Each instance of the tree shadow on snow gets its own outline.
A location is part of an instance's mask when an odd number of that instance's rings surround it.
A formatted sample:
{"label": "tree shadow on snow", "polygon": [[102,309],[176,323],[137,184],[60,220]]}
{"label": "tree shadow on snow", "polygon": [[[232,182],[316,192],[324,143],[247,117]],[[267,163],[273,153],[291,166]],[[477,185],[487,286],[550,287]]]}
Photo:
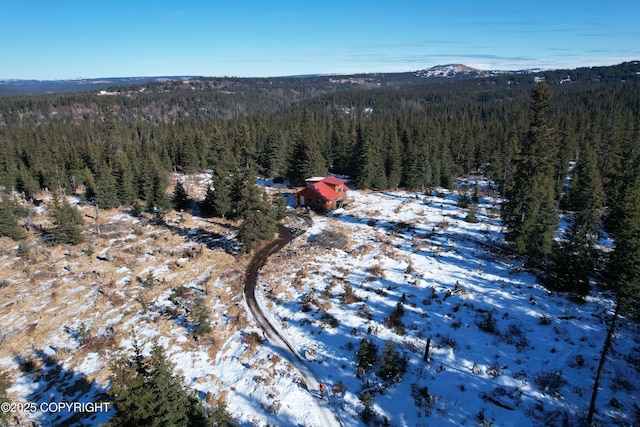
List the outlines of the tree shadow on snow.
{"label": "tree shadow on snow", "polygon": [[[61,362],[41,349],[36,349],[29,357],[15,356],[23,377],[18,381],[25,384],[31,391],[25,398],[27,403],[34,404],[31,418],[41,425],[70,426],[93,426],[108,422],[109,418],[114,412],[110,399],[104,387],[89,378],[84,374],[76,371],[65,369]],[[62,403],[73,403],[74,406],[68,407]]]}

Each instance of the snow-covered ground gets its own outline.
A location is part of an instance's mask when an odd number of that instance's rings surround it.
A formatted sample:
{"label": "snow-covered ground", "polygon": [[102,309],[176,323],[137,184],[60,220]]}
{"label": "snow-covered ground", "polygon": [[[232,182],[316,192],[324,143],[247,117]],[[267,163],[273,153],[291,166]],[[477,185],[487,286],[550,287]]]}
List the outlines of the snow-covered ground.
{"label": "snow-covered ground", "polygon": [[[487,196],[480,198],[476,224],[463,221],[469,210],[457,208],[458,193],[443,192],[429,197],[416,193],[400,191],[383,193],[351,192],[354,202],[349,209],[312,217],[315,225],[274,258],[263,270],[261,281],[265,302],[301,355],[305,356],[319,380],[331,390],[328,401],[345,426],[362,425],[358,415],[364,408],[358,397],[365,391],[371,391],[378,423],[386,418],[391,425],[457,426],[462,425],[531,426],[580,425],[587,414],[594,378],[612,309],[612,300],[596,291],[582,304],[548,292],[517,262],[492,251],[491,245],[502,239],[496,200]],[[274,352],[268,345],[257,349],[249,361],[234,361],[243,350],[231,343],[219,354],[217,369],[228,373],[228,405],[241,421],[289,425],[321,425],[309,420],[309,396],[301,390],[290,370],[273,362]],[[621,322],[598,397],[598,425],[633,425],[637,397],[639,344],[636,325]],[[355,356],[363,337],[376,343],[380,353],[389,339],[409,362],[401,382],[387,386],[375,374],[376,368],[357,379]],[[399,301],[403,301],[405,331],[385,327],[385,321]],[[349,241],[342,250],[318,243],[326,231],[341,232]],[[257,397],[262,409],[277,401],[278,414],[255,413],[256,401],[245,396]],[[350,286],[360,301],[346,304],[343,300],[345,286]],[[241,383],[238,363],[250,365]],[[431,343],[428,362],[422,362],[428,339]]]}
{"label": "snow-covered ground", "polygon": [[[115,344],[130,348],[132,331],[148,350],[153,342],[161,343],[185,380],[207,402],[223,399],[240,425],[323,426],[323,408],[330,408],[344,426],[362,426],[360,396],[367,390],[373,398],[374,423],[401,426],[579,426],[586,416],[599,357],[613,308],[613,300],[596,289],[582,304],[543,289],[518,261],[504,256],[494,244],[502,239],[497,203],[487,182],[481,182],[482,193],[474,224],[464,220],[469,210],[457,207],[458,193],[443,190],[428,196],[415,192],[351,192],[352,205],[327,215],[313,215],[313,226],[272,258],[262,270],[258,285],[259,300],[306,362],[311,375],[328,387],[324,397],[290,364],[284,351],[264,340],[262,333],[245,315],[238,281],[243,261],[213,247],[190,259],[183,251],[197,244],[201,231],[213,225],[196,217],[162,230],[132,222],[140,236],[126,233],[105,246],[96,246],[94,256],[106,257],[107,245],[116,261],[93,261],[86,274],[104,275],[109,265],[109,288],[96,287],[94,279],[80,287],[49,276],[20,293],[16,279],[8,279],[0,314],[5,327],[0,368],[13,374],[12,399],[23,402],[95,401],[104,396],[110,349],[83,350],[72,332],[85,326],[100,335],[114,327]],[[629,426],[637,422],[640,346],[637,324],[621,320],[605,370],[597,403],[596,424]],[[167,315],[175,307],[169,296],[178,285],[200,292],[206,284],[214,331],[210,340],[195,341],[188,336],[188,320],[182,315]],[[356,353],[364,337],[378,346],[378,355],[390,340],[408,364],[401,380],[389,385],[377,377],[378,367],[357,376]],[[108,419],[109,413],[75,415],[49,412],[26,417],[50,426],[65,420],[72,425],[95,425]],[[60,274],[81,269],[63,254],[51,266]],[[404,310],[399,328],[386,321],[400,301]],[[141,250],[142,241],[163,242],[163,250]],[[144,289],[139,281],[152,272],[158,284]],[[29,310],[14,310],[27,296],[35,305]],[[58,310],[59,314],[39,323],[45,312]],[[9,255],[2,258],[6,272],[14,261]],[[356,298],[345,302],[344,293],[351,288]],[[429,341],[429,361],[422,361]],[[215,229],[225,239],[223,226]]]}

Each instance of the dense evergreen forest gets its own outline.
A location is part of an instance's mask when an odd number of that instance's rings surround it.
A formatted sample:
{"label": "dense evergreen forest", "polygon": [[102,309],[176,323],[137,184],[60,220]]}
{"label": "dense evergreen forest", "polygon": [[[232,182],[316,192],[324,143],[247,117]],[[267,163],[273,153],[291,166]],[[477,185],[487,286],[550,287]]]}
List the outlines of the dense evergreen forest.
{"label": "dense evergreen forest", "polygon": [[[534,75],[524,74],[418,84],[399,81],[360,79],[370,84],[332,84],[336,79],[317,78],[263,79],[203,79],[191,83],[173,82],[147,84],[144,92],[137,88],[121,88],[120,95],[107,96],[85,93],[7,98],[0,99],[0,185],[31,195],[41,188],[72,190],[83,184],[90,192],[115,184],[119,203],[130,204],[137,197],[149,199],[154,179],[161,180],[168,170],[191,172],[206,169],[232,172],[240,166],[255,165],[259,174],[290,179],[296,185],[306,176],[327,172],[348,175],[362,188],[384,189],[397,187],[424,188],[433,185],[450,186],[454,176],[479,170],[501,183],[511,180],[513,160],[528,129],[530,95],[535,83]],[[552,89],[550,124],[559,145],[554,173],[558,189],[566,174],[569,160],[576,160],[581,149],[588,146],[596,153],[606,189],[615,193],[617,180],[631,164],[638,133],[639,91],[635,62],[615,67],[547,73],[545,77]],[[569,75],[572,81],[559,84]]]}
{"label": "dense evergreen forest", "polygon": [[[534,205],[555,215],[555,207],[576,211],[581,202],[575,190],[566,198],[564,184],[572,163],[578,161],[583,192],[589,193],[595,179],[603,193],[594,210],[610,209],[607,223],[611,231],[621,231],[631,202],[624,197],[637,179],[640,132],[640,64],[636,61],[615,66],[525,74],[498,74],[481,78],[454,79],[422,79],[411,73],[400,74],[264,79],[201,79],[144,83],[139,86],[110,88],[111,95],[76,93],[0,98],[0,186],[31,197],[41,189],[81,193],[104,209],[145,201],[149,207],[170,208],[170,201],[165,193],[168,172],[212,170],[213,180],[204,208],[219,216],[242,214],[240,185],[255,173],[301,186],[306,177],[329,172],[348,176],[358,188],[380,190],[397,188],[424,189],[434,186],[452,187],[455,176],[480,172],[499,183],[511,202],[535,175],[541,177]],[[540,242],[535,251],[523,244],[539,233],[535,217],[529,217],[531,224],[517,224],[526,214],[512,202],[503,214],[508,236],[517,251],[541,262],[551,253],[552,241]],[[543,99],[531,100],[540,86],[546,87]],[[543,228],[552,229],[556,220],[549,219]],[[579,163],[591,158],[589,165]]]}

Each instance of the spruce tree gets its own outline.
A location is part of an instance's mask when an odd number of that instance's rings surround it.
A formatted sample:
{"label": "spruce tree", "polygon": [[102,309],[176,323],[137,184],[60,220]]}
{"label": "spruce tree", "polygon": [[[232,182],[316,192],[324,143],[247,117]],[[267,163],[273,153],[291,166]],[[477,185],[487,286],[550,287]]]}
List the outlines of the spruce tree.
{"label": "spruce tree", "polygon": [[584,297],[590,290],[589,279],[596,267],[598,255],[596,245],[600,232],[600,218],[604,197],[604,193],[595,157],[591,149],[585,147],[582,151],[574,173],[574,177],[568,196],[568,207],[574,211],[569,226],[554,249],[550,269],[551,287],[562,292],[570,292]]}
{"label": "spruce tree", "polygon": [[372,422],[375,417],[375,412],[373,408],[374,401],[374,397],[372,396],[370,392],[367,391],[359,396],[359,398],[364,408],[362,412],[360,413],[360,417],[364,423],[368,425],[368,424]]}
{"label": "spruce tree", "polygon": [[197,337],[209,334],[212,330],[210,322],[210,318],[206,304],[204,298],[200,296],[198,296],[193,299],[191,310],[191,314],[193,326],[193,335]]}
{"label": "spruce tree", "polygon": [[359,125],[357,129],[357,151],[356,156],[357,160],[357,164],[355,180],[358,188],[383,190],[387,188],[387,180],[385,164],[385,154],[383,151],[382,144],[378,137],[379,132],[376,132],[373,128],[373,123],[368,120]]}
{"label": "spruce tree", "polygon": [[235,161],[231,152],[231,147],[229,143],[217,139],[211,144],[210,151],[209,163],[211,171],[211,193],[208,192],[206,197],[208,206],[204,209],[212,208],[208,215],[224,218],[232,211],[232,203],[233,171],[236,171]]}
{"label": "spruce tree", "polygon": [[136,202],[137,198],[137,194],[135,180],[135,173],[131,166],[131,164],[123,153],[116,162],[114,169],[114,175],[116,179],[116,190],[119,201],[124,205],[130,205]]}
{"label": "spruce tree", "polygon": [[200,204],[200,210],[201,214],[207,217],[213,216],[216,212],[215,203],[215,194],[213,189],[210,184],[207,188],[204,199]]}
{"label": "spruce tree", "polygon": [[218,401],[217,405],[211,412],[210,417],[210,421],[213,426],[218,427],[235,427],[236,425],[233,421],[232,415],[228,412],[226,404],[222,401]]}
{"label": "spruce tree", "polygon": [[248,252],[255,248],[261,241],[272,238],[276,230],[275,223],[275,219],[270,207],[264,203],[254,209],[246,210],[243,215],[242,223],[239,228],[237,234],[238,241],[242,244],[243,251]]}
{"label": "spruce tree", "polygon": [[184,384],[184,379],[173,372],[173,365],[168,360],[164,348],[158,345],[154,345],[148,357],[143,356],[140,348],[135,342],[133,356],[129,353],[120,353],[110,362],[111,374],[111,393],[116,413],[108,424],[112,426],[148,426],[152,427],[171,426],[207,426],[208,422],[204,409],[197,398]]}
{"label": "spruce tree", "polygon": [[256,179],[257,179],[253,170],[245,169],[237,170],[234,174],[230,194],[231,209],[235,217],[243,217],[246,212],[256,207],[258,203],[259,196],[258,195],[259,190],[256,185]]}
{"label": "spruce tree", "polygon": [[15,240],[23,239],[25,236],[24,230],[20,226],[18,222],[18,218],[27,214],[26,209],[22,208],[16,201],[4,196],[0,197],[0,237],[5,236]]}
{"label": "spruce tree", "polygon": [[392,340],[388,340],[386,343],[381,356],[380,365],[378,376],[388,383],[398,382],[406,370],[407,360],[401,356]]}
{"label": "spruce tree", "polygon": [[272,201],[275,218],[276,220],[280,220],[286,217],[287,213],[287,202],[285,197],[283,193],[279,193],[274,196]]}
{"label": "spruce tree", "polygon": [[97,188],[97,186],[93,172],[86,166],[81,173],[82,177],[83,185],[84,183],[85,191],[84,196],[86,200],[91,201],[95,200]]}
{"label": "spruce tree", "polygon": [[228,171],[221,175],[214,175],[212,178],[212,185],[211,202],[213,210],[213,215],[217,217],[224,218],[232,211],[232,180],[229,176]]}
{"label": "spruce tree", "polygon": [[167,210],[172,206],[166,191],[168,178],[166,173],[160,166],[156,155],[149,153],[140,171],[139,178],[139,197],[146,201],[148,210],[158,209],[161,210]]}
{"label": "spruce tree", "polygon": [[66,199],[56,195],[49,207],[49,215],[53,224],[47,231],[47,235],[51,241],[57,244],[68,244],[75,245],[84,241],[82,230],[83,219],[81,214],[76,207],[71,206]]}
{"label": "spruce tree", "polygon": [[191,200],[188,195],[185,189],[183,184],[178,180],[175,185],[174,191],[171,200],[173,207],[176,211],[180,211],[187,210],[191,207]]}
{"label": "spruce tree", "polygon": [[375,343],[368,339],[365,338],[361,340],[359,349],[356,353],[356,361],[359,373],[360,372],[366,373],[376,364],[378,356],[378,348]]}
{"label": "spruce tree", "polygon": [[248,252],[255,248],[259,242],[272,238],[276,230],[276,221],[274,211],[261,190],[256,184],[256,177],[254,172],[250,169],[236,172],[232,199],[236,216],[242,219],[242,223],[238,229],[237,238],[241,244],[244,251]]}
{"label": "spruce tree", "polygon": [[26,167],[21,163],[19,167],[18,174],[16,178],[16,187],[17,191],[24,194],[25,198],[32,199],[34,195],[40,188],[40,187],[37,181]]}
{"label": "spruce tree", "polygon": [[96,184],[94,200],[101,209],[112,209],[118,207],[121,203],[118,196],[116,179],[112,173],[111,168],[104,163],[100,168],[95,184]]}
{"label": "spruce tree", "polygon": [[[11,402],[8,397],[6,391],[8,387],[9,389],[10,383],[7,375],[3,373],[0,373],[0,404],[10,404]],[[9,411],[2,410],[0,413],[0,427],[9,426]]]}
{"label": "spruce tree", "polygon": [[625,175],[620,194],[616,201],[618,210],[626,212],[625,216],[620,219],[614,235],[615,248],[611,256],[609,269],[611,273],[613,284],[622,312],[630,312],[640,313],[640,186],[640,162],[636,161],[635,165]]}
{"label": "spruce tree", "polygon": [[327,174],[326,160],[322,154],[319,145],[316,141],[300,137],[294,147],[292,155],[291,167],[288,173],[288,177],[292,185],[297,186],[303,186],[306,179],[312,176],[323,176]]}
{"label": "spruce tree", "polygon": [[527,256],[529,265],[540,266],[551,252],[553,245],[553,233],[558,220],[554,180],[557,148],[553,132],[548,123],[547,115],[551,100],[551,90],[545,82],[538,84],[532,93],[531,112],[529,129],[516,162],[513,180],[505,191],[505,200],[502,205],[502,219],[506,228],[505,238],[512,243],[516,252]]}
{"label": "spruce tree", "polygon": [[400,143],[396,135],[390,133],[387,140],[388,148],[385,164],[387,177],[387,184],[388,188],[396,189],[400,184],[402,177],[402,157]]}

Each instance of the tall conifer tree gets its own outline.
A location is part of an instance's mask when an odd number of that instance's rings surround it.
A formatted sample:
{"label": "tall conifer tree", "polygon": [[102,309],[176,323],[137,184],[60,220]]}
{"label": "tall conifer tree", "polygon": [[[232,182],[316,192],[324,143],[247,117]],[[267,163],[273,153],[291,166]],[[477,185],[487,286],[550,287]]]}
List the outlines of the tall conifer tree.
{"label": "tall conifer tree", "polygon": [[173,206],[175,210],[180,211],[189,209],[191,206],[191,200],[188,195],[181,181],[177,181],[174,190],[171,200]]}
{"label": "tall conifer tree", "polygon": [[121,204],[118,196],[116,179],[112,173],[111,168],[107,165],[103,163],[99,169],[96,181],[95,195],[94,200],[101,209],[112,209],[117,207]]}
{"label": "tall conifer tree", "polygon": [[22,208],[16,201],[4,196],[0,196],[0,237],[5,236],[9,237],[14,240],[18,240],[25,237],[24,231],[20,226],[18,222],[19,217],[27,215],[26,209]]}
{"label": "tall conifer tree", "polygon": [[618,210],[626,212],[625,216],[620,219],[614,235],[615,249],[611,256],[610,267],[614,287],[617,293],[623,312],[633,311],[640,313],[640,163],[636,159],[636,164],[627,172],[621,189],[620,196],[616,201]]}
{"label": "tall conifer tree", "polygon": [[554,248],[550,273],[553,288],[561,291],[570,292],[583,296],[590,291],[589,278],[597,266],[597,251],[595,247],[600,233],[601,213],[604,195],[601,179],[593,152],[589,147],[585,147],[582,151],[574,174],[574,178],[568,196],[568,208],[574,211],[568,227],[559,243]]}
{"label": "tall conifer tree", "polygon": [[169,361],[163,348],[158,345],[154,345],[149,356],[145,357],[138,345],[134,342],[134,352],[132,362],[130,354],[120,354],[111,361],[110,366],[112,371],[111,380],[111,388],[116,414],[109,422],[109,426],[147,426],[151,427],[172,426],[208,426],[207,418],[204,409],[195,395],[186,388],[182,377],[173,373],[173,366]]}
{"label": "tall conifer tree", "polygon": [[239,242],[243,245],[243,251],[251,251],[260,241],[272,238],[276,230],[275,223],[275,214],[269,203],[267,202],[264,194],[256,184],[256,174],[251,170],[245,170],[236,172],[234,183],[233,197],[234,211],[237,217],[242,218],[242,223],[238,229],[237,237]]}
{"label": "tall conifer tree", "polygon": [[529,129],[516,162],[513,181],[505,192],[505,200],[502,205],[502,219],[506,229],[505,236],[508,241],[512,242],[516,251],[521,254],[526,255],[531,265],[540,266],[551,252],[553,245],[553,232],[558,220],[556,201],[554,174],[556,166],[557,146],[553,132],[549,125],[547,116],[552,94],[549,86],[543,82],[537,85],[532,94],[531,111]]}
{"label": "tall conifer tree", "polygon": [[385,154],[383,153],[382,144],[379,138],[379,133],[373,127],[374,125],[372,121],[366,120],[363,124],[362,119],[357,129],[357,164],[355,181],[358,187],[363,189],[368,188],[382,190],[387,188],[387,181],[385,163]]}

